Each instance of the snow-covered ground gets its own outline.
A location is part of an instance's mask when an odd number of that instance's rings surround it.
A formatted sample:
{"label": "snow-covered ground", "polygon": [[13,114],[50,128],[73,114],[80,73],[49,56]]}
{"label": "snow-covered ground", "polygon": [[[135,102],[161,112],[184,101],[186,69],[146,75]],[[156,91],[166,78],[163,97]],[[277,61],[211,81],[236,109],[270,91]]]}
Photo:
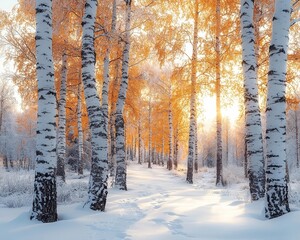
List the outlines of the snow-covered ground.
{"label": "snow-covered ground", "polygon": [[[228,188],[218,188],[214,186],[214,171],[210,169],[203,169],[196,176],[195,184],[191,185],[187,184],[183,172],[170,172],[163,168],[156,166],[151,169],[132,163],[128,166],[128,191],[120,191],[110,188],[106,212],[96,212],[82,208],[84,196],[82,193],[86,186],[87,178],[80,179],[72,178],[68,180],[69,190],[67,194],[60,193],[62,203],[58,205],[59,221],[54,223],[45,224],[29,220],[29,213],[30,205],[18,208],[9,208],[5,205],[6,197],[0,194],[0,240],[114,240],[133,239],[150,240],[219,239],[238,239],[287,240],[300,239],[300,212],[294,208],[292,212],[277,219],[265,220],[263,216],[263,202],[250,203],[246,181],[239,181],[238,174],[232,167],[231,172],[224,173],[228,175]],[[73,186],[82,186],[83,190],[77,189]]]}

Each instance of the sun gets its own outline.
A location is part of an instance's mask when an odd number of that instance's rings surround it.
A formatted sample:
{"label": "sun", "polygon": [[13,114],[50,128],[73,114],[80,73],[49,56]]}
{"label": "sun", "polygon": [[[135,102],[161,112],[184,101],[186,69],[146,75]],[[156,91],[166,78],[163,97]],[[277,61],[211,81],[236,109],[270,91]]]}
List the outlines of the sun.
{"label": "sun", "polygon": [[[197,110],[199,114],[198,113],[198,118],[199,122],[203,119],[205,123],[206,122],[210,123],[216,120],[216,103],[215,96],[205,96],[203,97],[199,97],[199,101],[200,103]],[[234,125],[238,119],[240,115],[241,110],[237,100],[233,101],[232,101],[230,105],[225,106],[221,106],[222,119],[226,119],[229,121],[230,125]]]}
{"label": "sun", "polygon": [[202,100],[203,103],[202,108],[203,113],[205,117],[205,119],[210,120],[212,120],[216,118],[216,102],[215,97],[211,96],[204,96]]}
{"label": "sun", "polygon": [[228,119],[229,123],[232,125],[234,125],[236,121],[237,121],[240,114],[240,108],[238,104],[233,104],[233,105],[225,107],[222,108],[222,117]]}

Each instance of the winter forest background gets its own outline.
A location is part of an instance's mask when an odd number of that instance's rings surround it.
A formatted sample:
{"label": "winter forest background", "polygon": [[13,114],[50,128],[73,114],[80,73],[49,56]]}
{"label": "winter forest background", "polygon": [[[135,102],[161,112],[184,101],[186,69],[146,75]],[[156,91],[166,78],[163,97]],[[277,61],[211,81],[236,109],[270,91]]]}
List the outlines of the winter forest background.
{"label": "winter forest background", "polygon": [[[299,41],[300,1],[272,0],[255,1],[249,0],[176,1],[146,0],[71,0],[67,1],[47,0],[17,0],[13,8],[0,14],[0,44],[2,67],[0,85],[0,239],[44,239],[49,239],[44,234],[50,230],[64,239],[79,239],[83,232],[86,239],[255,239],[298,239],[297,223],[300,216],[299,131],[300,120]],[[38,222],[51,224],[36,229]]]}

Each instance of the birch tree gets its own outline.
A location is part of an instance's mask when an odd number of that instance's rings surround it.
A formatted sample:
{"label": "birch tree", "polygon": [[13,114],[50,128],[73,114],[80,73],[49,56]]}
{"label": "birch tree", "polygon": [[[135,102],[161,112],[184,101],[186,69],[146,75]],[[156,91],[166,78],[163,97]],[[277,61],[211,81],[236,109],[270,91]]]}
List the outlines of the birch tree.
{"label": "birch tree", "polygon": [[67,83],[66,85],[67,77],[67,56],[65,52],[64,51],[62,58],[61,80],[60,92],[60,96],[58,108],[58,132],[57,139],[57,169],[56,174],[59,178],[61,181],[65,182],[65,168],[66,144],[66,93],[66,89]]}
{"label": "birch tree", "polygon": [[56,95],[54,83],[54,71],[52,53],[52,0],[36,0],[36,66],[38,85],[38,104],[37,127],[36,135],[37,140],[36,147],[36,162],[34,186],[34,193],[32,210],[30,219],[35,219],[47,223],[57,221],[57,201],[56,180],[55,173],[57,157],[56,152]]}
{"label": "birch tree", "polygon": [[171,84],[170,82],[169,91],[169,103],[168,114],[169,132],[169,153],[167,166],[168,170],[172,170],[173,166],[173,125],[172,108],[172,104],[171,99],[172,93]]}
{"label": "birch tree", "polygon": [[216,70],[216,83],[215,87],[216,95],[216,123],[217,129],[216,133],[217,137],[217,151],[216,172],[216,185],[218,186],[222,186],[224,185],[223,178],[223,173],[222,152],[222,125],[221,104],[221,87],[220,66],[220,59],[221,61],[220,54],[221,56],[220,49],[220,36],[221,26],[220,5],[220,0],[216,0],[216,41],[215,45],[216,51],[216,64],[215,62]]}
{"label": "birch tree", "polygon": [[141,125],[141,111],[139,111],[138,116],[138,164],[142,164],[142,151],[141,153],[142,149],[141,149],[142,147],[142,140]]}
{"label": "birch tree", "polygon": [[287,57],[289,38],[290,19],[291,7],[291,2],[284,0],[275,0],[275,11],[272,23],[272,36],[269,51],[269,58],[270,62],[268,76],[268,89],[266,115],[266,186],[265,209],[265,214],[266,218],[274,218],[282,215],[290,211],[288,197],[288,190],[286,174],[286,165],[287,161],[286,152],[286,99],[285,95],[286,85],[287,61]]}
{"label": "birch tree", "polygon": [[83,175],[83,158],[82,160],[83,154],[83,136],[82,117],[82,101],[81,99],[82,85],[83,84],[79,83],[78,88],[78,93],[77,112],[77,119],[78,137],[78,158],[77,171],[79,175]]}
{"label": "birch tree", "polygon": [[130,48],[130,34],[131,12],[131,8],[132,0],[124,0],[126,4],[126,10],[125,17],[126,15],[125,24],[125,40],[124,38],[125,43],[123,51],[122,68],[122,75],[118,98],[116,106],[115,122],[116,130],[116,179],[115,183],[116,187],[122,190],[127,190],[126,175],[127,175],[126,171],[125,152],[125,141],[124,132],[125,132],[123,115],[125,102],[128,83],[129,56]]}
{"label": "birch tree", "polygon": [[177,170],[178,166],[178,161],[179,145],[179,141],[178,136],[179,138],[178,134],[179,136],[178,131],[178,126],[176,126],[175,134],[174,139],[174,169]]}
{"label": "birch tree", "polygon": [[[104,118],[106,123],[107,129],[107,138],[108,136],[107,142],[109,146],[108,150],[108,154],[109,166],[111,173],[114,177],[114,168],[115,148],[115,144],[114,138],[115,140],[114,125],[114,118],[113,113],[111,114],[110,121],[108,115],[109,115],[108,106],[109,108],[108,97],[110,78],[109,66],[110,60],[110,55],[114,38],[116,27],[117,9],[117,5],[116,0],[113,0],[112,9],[112,18],[110,34],[109,32],[107,35],[108,46],[105,53],[104,61],[103,74],[102,98],[102,104],[101,106],[103,110]],[[114,184],[113,182],[112,185]]]}
{"label": "birch tree", "polygon": [[257,200],[264,197],[265,191],[264,157],[263,152],[262,134],[261,119],[258,100],[257,73],[257,65],[255,41],[253,17],[254,9],[254,2],[250,0],[241,0],[241,11],[240,9],[242,39],[243,59],[244,88],[245,106],[245,110],[246,152],[248,164],[248,173],[251,197],[253,201]]}
{"label": "birch tree", "polygon": [[[152,105],[151,86],[150,87],[148,103],[148,168],[152,168],[152,158],[151,154],[152,144],[152,128],[151,124],[152,120]],[[169,170],[169,159],[167,166]]]}
{"label": "birch tree", "polygon": [[108,165],[107,154],[107,131],[105,118],[101,108],[99,97],[96,86],[95,75],[95,62],[94,35],[95,22],[96,12],[98,4],[97,0],[86,0],[85,9],[82,24],[83,29],[82,38],[82,79],[89,121],[89,126],[91,134],[92,156],[91,170],[89,184],[89,190],[88,199],[85,205],[89,205],[90,209],[104,211],[105,209],[107,194]]}
{"label": "birch tree", "polygon": [[196,101],[196,74],[197,58],[198,36],[198,32],[199,10],[199,1],[195,0],[195,9],[194,28],[193,49],[192,59],[191,76],[191,90],[190,111],[190,117],[189,136],[188,151],[187,172],[187,176],[186,181],[191,184],[193,183],[193,167],[195,160],[195,143],[196,131],[195,133],[196,117],[195,115],[196,111],[196,105],[195,107]]}
{"label": "birch tree", "polygon": [[102,97],[102,107],[106,123],[106,126],[108,123],[108,97],[109,81],[110,77],[109,72],[110,52],[111,52],[113,38],[115,33],[116,25],[116,11],[117,7],[116,0],[113,1],[112,12],[112,17],[111,30],[107,37],[108,41],[108,46],[105,53],[104,61],[103,78]]}
{"label": "birch tree", "polygon": [[195,150],[194,165],[194,172],[197,173],[198,173],[199,168],[198,153],[198,140],[197,131],[198,133],[197,123],[195,119],[195,145],[194,150],[195,148],[194,152]]}

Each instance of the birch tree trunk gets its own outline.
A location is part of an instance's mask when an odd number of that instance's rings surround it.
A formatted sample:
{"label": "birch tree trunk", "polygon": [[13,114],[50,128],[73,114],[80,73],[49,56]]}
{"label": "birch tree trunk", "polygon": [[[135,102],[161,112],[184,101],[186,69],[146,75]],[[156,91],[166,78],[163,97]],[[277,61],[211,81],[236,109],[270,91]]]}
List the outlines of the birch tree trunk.
{"label": "birch tree trunk", "polygon": [[139,113],[138,128],[138,164],[142,164],[142,156],[141,149],[142,151],[141,146],[142,148],[141,143],[142,139],[141,138],[141,114]]}
{"label": "birch tree trunk", "polygon": [[191,184],[193,183],[193,166],[195,159],[195,134],[196,136],[195,129],[196,119],[195,112],[196,114],[195,108],[196,108],[195,104],[196,100],[196,91],[195,87],[196,83],[196,74],[197,58],[198,36],[198,32],[199,10],[199,0],[195,0],[195,9],[194,28],[193,49],[192,59],[191,74],[191,90],[190,111],[190,116],[189,137],[188,151],[187,172],[187,176],[186,181]]}
{"label": "birch tree trunk", "polygon": [[220,0],[216,0],[216,54],[216,84],[215,88],[216,94],[216,123],[217,129],[216,133],[217,137],[217,151],[216,172],[216,185],[218,186],[222,186],[224,185],[223,178],[223,173],[222,152],[222,126],[221,105],[221,101],[220,97],[221,93],[221,89],[220,68],[220,27],[221,23],[220,12]]}
{"label": "birch tree trunk", "polygon": [[241,23],[243,58],[244,89],[245,107],[245,113],[246,149],[247,150],[246,154],[248,162],[248,172],[250,191],[252,201],[254,201],[264,197],[265,191],[265,183],[264,160],[262,136],[261,118],[260,114],[258,98],[257,75],[257,63],[255,41],[253,17],[254,9],[254,2],[251,0],[241,0]]}
{"label": "birch tree trunk", "polygon": [[150,94],[148,106],[149,111],[148,112],[148,124],[149,128],[148,139],[148,168],[152,168],[151,163],[151,156],[152,140],[152,136],[151,119],[151,108],[152,110],[151,103],[151,92]]}
{"label": "birch tree trunk", "polygon": [[59,108],[58,119],[58,129],[57,150],[57,167],[56,176],[58,176],[58,180],[65,182],[65,167],[66,145],[66,101],[67,83],[66,85],[67,77],[67,56],[65,52],[64,51],[62,58],[61,80],[60,93]]}
{"label": "birch tree trunk", "polygon": [[54,71],[52,53],[52,0],[36,0],[36,65],[38,85],[38,105],[36,147],[36,161],[34,187],[33,205],[30,219],[35,219],[45,223],[57,221],[57,202],[56,179],[55,173],[57,161],[56,144],[56,95],[54,83]]}
{"label": "birch tree trunk", "polygon": [[269,51],[269,58],[270,62],[268,76],[268,89],[266,115],[266,186],[265,209],[265,214],[266,218],[274,218],[282,215],[290,211],[288,197],[288,192],[286,168],[287,159],[286,152],[286,100],[285,96],[287,65],[287,57],[289,37],[290,18],[291,8],[291,2],[284,0],[275,0],[275,11],[273,19],[272,36]]}
{"label": "birch tree trunk", "polygon": [[116,130],[116,179],[115,183],[116,187],[122,190],[127,190],[127,179],[126,181],[127,174],[125,158],[125,139],[124,134],[125,132],[123,114],[124,108],[128,83],[129,56],[130,50],[130,34],[131,12],[131,6],[132,0],[125,0],[126,6],[125,44],[123,51],[122,68],[122,77],[121,82],[116,108],[115,122]]}
{"label": "birch tree trunk", "polygon": [[83,175],[83,158],[82,160],[83,152],[83,137],[82,118],[82,107],[81,98],[82,86],[81,82],[78,86],[78,94],[77,113],[77,118],[78,136],[78,165],[77,163],[78,168],[77,170],[79,175]]}
{"label": "birch tree trunk", "polygon": [[82,23],[83,28],[82,47],[82,78],[89,121],[89,126],[91,133],[92,157],[91,173],[90,174],[88,199],[85,205],[89,205],[90,209],[104,211],[106,203],[107,193],[108,166],[107,155],[107,128],[104,115],[100,106],[99,96],[96,88],[95,73],[95,64],[94,35],[94,31],[96,12],[98,3],[97,0],[87,0],[85,6],[85,10]]}
{"label": "birch tree trunk", "polygon": [[198,142],[197,129],[197,125],[195,122],[195,152],[194,167],[194,172],[197,173],[198,173],[199,168],[198,153]]}
{"label": "birch tree trunk", "polygon": [[[108,94],[110,78],[109,70],[110,56],[113,41],[115,33],[116,25],[116,0],[113,0],[112,11],[112,15],[111,30],[109,34],[108,35],[108,47],[107,47],[104,59],[103,79],[102,94],[102,103],[101,107],[102,107],[105,120],[107,128],[107,132],[108,156],[108,161],[110,173],[111,176],[115,176],[114,172],[115,154],[115,144],[114,138],[115,140],[114,123],[114,119],[112,115],[111,115],[110,120],[109,122],[108,113],[108,106],[109,108],[108,101]],[[114,179],[112,179],[112,185],[114,185]]]}
{"label": "birch tree trunk", "polygon": [[115,33],[116,25],[116,0],[113,0],[112,12],[112,16],[111,31],[108,36],[108,40],[109,42],[106,51],[104,59],[103,79],[102,96],[102,107],[106,123],[106,127],[108,124],[108,95],[109,83],[110,79],[109,70],[110,54],[112,46],[112,41]]}
{"label": "birch tree trunk", "polygon": [[164,143],[164,138],[163,136],[162,145],[162,157],[161,162],[162,160],[162,166],[164,166],[165,162],[165,157],[164,150],[165,146],[164,148],[165,144]]}
{"label": "birch tree trunk", "polygon": [[296,138],[295,136],[296,144],[296,167],[299,168],[299,164],[300,166],[299,161],[299,135],[298,120],[298,110],[296,110],[295,113],[295,132]]}
{"label": "birch tree trunk", "polygon": [[116,141],[115,120],[115,110],[116,104],[112,100],[116,99],[116,95],[118,94],[116,89],[118,88],[119,84],[119,68],[120,64],[118,58],[115,62],[115,67],[114,65],[116,75],[114,76],[114,80],[112,85],[109,86],[112,87],[111,95],[112,103],[111,101],[110,108],[109,129],[110,144],[109,147],[109,162],[110,176],[112,176],[111,181],[112,179],[112,186],[114,186],[115,181],[115,177],[116,157]]}
{"label": "birch tree trunk", "polygon": [[178,125],[176,128],[174,140],[174,169],[177,170],[178,164],[178,153],[179,149],[178,142],[179,141],[178,138]]}
{"label": "birch tree trunk", "polygon": [[172,114],[171,101],[171,97],[169,97],[169,107],[168,112],[169,128],[169,156],[167,166],[168,166],[168,170],[172,170],[173,166],[173,127]]}
{"label": "birch tree trunk", "polygon": [[111,186],[114,186],[115,182],[115,176],[116,158],[116,139],[115,122],[115,117],[113,112],[111,112],[110,117],[110,159],[109,163],[110,175],[112,177],[111,181],[112,180]]}

